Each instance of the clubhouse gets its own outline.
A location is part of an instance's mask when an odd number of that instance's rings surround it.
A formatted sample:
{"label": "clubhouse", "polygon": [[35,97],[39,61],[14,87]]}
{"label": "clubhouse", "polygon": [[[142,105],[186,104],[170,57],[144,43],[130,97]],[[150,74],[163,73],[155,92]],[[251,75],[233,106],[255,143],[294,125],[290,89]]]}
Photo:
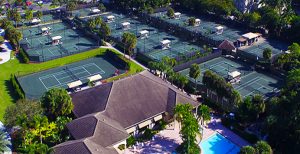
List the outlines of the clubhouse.
{"label": "clubhouse", "polygon": [[176,104],[183,103],[181,104],[189,103],[196,109],[199,103],[172,85],[168,84],[160,78],[147,71],[142,72],[113,82],[100,85],[86,90],[71,94],[72,99],[74,106],[73,112],[77,119],[74,120],[67,124],[68,129],[74,140],[68,141],[55,146],[54,149],[54,153],[61,154],[69,153],[76,154],[88,153],[92,154],[96,153],[115,154],[122,152],[117,148],[122,144],[126,145],[126,140],[130,135],[137,136],[146,128],[153,128],[160,120],[169,121],[173,121],[173,110]]}

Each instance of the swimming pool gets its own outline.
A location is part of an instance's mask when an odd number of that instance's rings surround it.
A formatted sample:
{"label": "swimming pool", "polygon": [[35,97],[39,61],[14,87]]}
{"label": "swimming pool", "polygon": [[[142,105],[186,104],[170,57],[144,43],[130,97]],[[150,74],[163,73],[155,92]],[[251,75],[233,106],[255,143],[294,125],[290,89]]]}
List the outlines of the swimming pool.
{"label": "swimming pool", "polygon": [[223,136],[217,133],[215,133],[215,134],[200,143],[200,147],[201,147],[202,154],[237,154],[240,150],[239,146],[238,146],[227,139]]}

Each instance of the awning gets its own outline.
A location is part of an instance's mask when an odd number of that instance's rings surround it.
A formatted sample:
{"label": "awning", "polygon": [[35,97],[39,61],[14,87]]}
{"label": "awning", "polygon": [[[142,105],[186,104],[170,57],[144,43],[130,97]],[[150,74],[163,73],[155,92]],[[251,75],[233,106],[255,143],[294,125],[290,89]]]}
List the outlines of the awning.
{"label": "awning", "polygon": [[42,27],[41,29],[42,31],[46,31],[49,30],[49,27]]}
{"label": "awning", "polygon": [[52,38],[53,42],[55,40],[59,40],[63,38],[60,36],[55,36],[53,37]]}
{"label": "awning", "polygon": [[161,44],[165,45],[171,43],[171,41],[169,40],[164,40],[160,42],[162,43]]}
{"label": "awning", "polygon": [[41,20],[37,18],[33,18],[35,19],[31,19],[33,20],[30,22],[35,23],[41,22]]}
{"label": "awning", "polygon": [[243,37],[239,37],[241,38],[237,39],[239,42],[243,42],[248,41]]}
{"label": "awning", "polygon": [[144,35],[149,33],[149,31],[145,30],[143,30],[139,32],[141,33],[139,34]]}
{"label": "awning", "polygon": [[106,18],[111,20],[115,18],[115,16],[111,15],[107,16],[108,17]]}
{"label": "awning", "polygon": [[222,26],[221,26],[214,27],[218,30],[222,30],[224,28]]}
{"label": "awning", "polygon": [[122,26],[126,27],[124,26],[127,26],[131,24],[128,22],[123,22],[122,25]]}
{"label": "awning", "polygon": [[101,11],[98,9],[92,9],[92,13],[97,13]]}
{"label": "awning", "polygon": [[143,128],[143,127],[147,126],[152,123],[151,120],[148,120],[144,122],[139,124],[138,126],[139,128]]}
{"label": "awning", "polygon": [[242,36],[247,39],[252,39],[257,37],[260,36],[255,33],[250,32],[248,33],[242,35]]}
{"label": "awning", "polygon": [[154,121],[158,121],[162,119],[162,115],[157,115],[159,116],[154,117]]}
{"label": "awning", "polygon": [[174,13],[175,16],[180,16],[182,14],[179,12]]}
{"label": "awning", "polygon": [[68,88],[74,88],[79,86],[82,85],[82,82],[79,80],[66,84],[68,85]]}
{"label": "awning", "polygon": [[241,73],[237,71],[232,71],[234,72],[230,72],[227,74],[233,78],[235,78],[241,75]]}
{"label": "awning", "polygon": [[88,77],[88,79],[90,82],[102,79],[102,76],[98,74],[90,77]]}
{"label": "awning", "polygon": [[136,129],[136,127],[132,127],[126,130],[128,132],[126,133],[131,133],[135,131]]}

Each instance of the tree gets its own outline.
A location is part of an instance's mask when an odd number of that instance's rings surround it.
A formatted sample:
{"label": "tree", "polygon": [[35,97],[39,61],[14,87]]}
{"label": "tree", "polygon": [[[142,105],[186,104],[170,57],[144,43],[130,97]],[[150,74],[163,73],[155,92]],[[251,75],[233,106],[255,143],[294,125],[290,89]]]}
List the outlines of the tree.
{"label": "tree", "polygon": [[16,28],[17,27],[19,22],[20,22],[22,18],[20,14],[17,10],[18,9],[14,9],[13,16],[13,18],[16,24]]}
{"label": "tree", "polygon": [[243,146],[240,150],[240,152],[238,153],[243,154],[256,154],[256,152],[255,148],[254,148],[251,146]]}
{"label": "tree", "polygon": [[17,28],[12,27],[8,27],[5,32],[5,35],[8,40],[15,45],[15,46],[18,50],[20,48],[19,43],[19,42],[22,38],[23,37],[21,32],[16,29]]}
{"label": "tree", "polygon": [[289,49],[291,53],[296,55],[300,55],[300,45],[298,43],[294,43],[288,47],[288,51]]}
{"label": "tree", "polygon": [[197,142],[197,137],[201,138],[200,135],[199,130],[199,126],[197,120],[194,116],[192,112],[193,107],[189,104],[179,104],[174,108],[174,112],[177,117],[180,117],[180,122],[182,126],[181,129],[180,133],[182,137],[183,142],[176,150],[180,152],[181,153],[200,153],[200,149]]}
{"label": "tree", "polygon": [[272,150],[271,146],[266,142],[264,141],[258,141],[254,146],[254,147],[256,150],[257,154],[271,154],[273,153]]}
{"label": "tree", "polygon": [[290,87],[294,87],[296,88],[300,87],[300,69],[295,69],[288,72],[287,81],[286,79],[287,83],[287,87],[292,88]]}
{"label": "tree", "polygon": [[196,22],[196,21],[195,17],[192,17],[188,19],[188,22],[189,26],[195,26]]}
{"label": "tree", "polygon": [[199,119],[200,123],[204,124],[205,121],[209,121],[211,118],[210,113],[211,109],[206,105],[201,104],[198,108],[197,113],[198,117],[198,121]]}
{"label": "tree", "polygon": [[186,87],[186,83],[187,85],[189,81],[187,77],[184,75],[178,73],[178,79],[177,77],[180,86],[183,92],[185,85]]}
{"label": "tree", "polygon": [[174,18],[175,11],[171,8],[169,8],[167,12],[167,16],[171,18]]}
{"label": "tree", "polygon": [[111,35],[111,30],[109,26],[107,26],[109,25],[104,22],[102,22],[101,26],[101,30],[102,36],[104,39],[104,40],[108,39],[106,38]]}
{"label": "tree", "polygon": [[123,32],[122,38],[122,42],[124,45],[124,46],[128,51],[129,56],[131,57],[133,55],[133,51],[132,51],[135,47],[137,43],[137,38],[134,34],[129,32],[125,32],[124,34]]}
{"label": "tree", "polygon": [[43,95],[41,99],[42,105],[44,109],[46,114],[50,119],[54,119],[57,117],[61,116],[65,116],[70,115],[74,107],[70,96],[65,89],[61,89],[55,88],[48,91]]}
{"label": "tree", "polygon": [[1,130],[0,131],[0,152],[3,153],[8,150],[9,150],[8,145],[9,147],[10,143],[7,138],[7,134]]}
{"label": "tree", "polygon": [[11,127],[18,125],[18,120],[19,120],[25,116],[27,119],[32,120],[35,115],[41,115],[43,112],[43,110],[39,102],[30,100],[25,100],[19,100],[14,104],[11,105],[6,108],[4,116],[4,122],[6,126]]}
{"label": "tree", "polygon": [[201,72],[200,70],[200,66],[197,64],[193,64],[190,66],[189,75],[190,77],[194,79],[195,83],[195,88],[197,91],[197,80],[200,76]]}
{"label": "tree", "polygon": [[106,11],[106,7],[102,4],[104,3],[99,3],[98,8],[101,12],[105,12]]}
{"label": "tree", "polygon": [[265,48],[263,51],[263,57],[265,61],[270,62],[271,60],[272,54],[272,50],[269,48]]}
{"label": "tree", "polygon": [[36,13],[36,17],[40,19],[42,19],[43,14],[42,11],[37,11]]}
{"label": "tree", "polygon": [[68,2],[66,6],[66,10],[68,11],[72,11],[76,9],[77,5],[76,1],[68,1]]}
{"label": "tree", "polygon": [[249,24],[250,26],[255,27],[259,26],[261,18],[261,16],[258,12],[254,12],[252,13],[245,13],[244,16],[244,22]]}
{"label": "tree", "polygon": [[260,114],[264,113],[265,111],[265,103],[263,98],[262,95],[259,95],[257,94],[253,96],[252,99],[252,106],[254,113],[257,119],[258,117],[259,119]]}
{"label": "tree", "polygon": [[30,21],[33,19],[33,11],[29,9],[25,10],[25,20],[29,22]]}
{"label": "tree", "polygon": [[5,40],[4,39],[1,35],[0,37],[0,45],[4,43]]}

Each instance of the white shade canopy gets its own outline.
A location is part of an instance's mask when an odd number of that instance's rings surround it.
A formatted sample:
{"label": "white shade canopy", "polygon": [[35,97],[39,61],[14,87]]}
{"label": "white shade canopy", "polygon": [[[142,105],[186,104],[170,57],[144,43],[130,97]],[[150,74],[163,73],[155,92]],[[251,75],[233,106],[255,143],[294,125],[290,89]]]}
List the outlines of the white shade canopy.
{"label": "white shade canopy", "polygon": [[55,36],[53,37],[52,38],[53,42],[55,40],[59,40],[63,38],[60,36]]}
{"label": "white shade canopy", "polygon": [[218,30],[222,30],[224,28],[222,26],[221,26],[214,27]]}
{"label": "white shade canopy", "polygon": [[50,27],[42,27],[41,29],[42,31],[46,31],[50,29]]}
{"label": "white shade canopy", "polygon": [[82,82],[79,80],[66,84],[68,85],[68,88],[74,88],[79,86],[82,85]]}
{"label": "white shade canopy", "polygon": [[201,22],[201,20],[199,19],[195,19],[195,22]]}
{"label": "white shade canopy", "polygon": [[110,15],[106,17],[108,18],[106,19],[112,20],[116,17],[112,15]]}
{"label": "white shade canopy", "polygon": [[172,42],[169,40],[163,40],[162,39],[161,44],[166,45],[166,44],[170,44]]}
{"label": "white shade canopy", "polygon": [[126,27],[124,26],[127,26],[131,24],[128,22],[123,22],[122,25],[122,26]]}
{"label": "white shade canopy", "polygon": [[228,75],[233,78],[235,78],[241,75],[241,73],[237,71],[232,71],[234,72],[229,72]]}
{"label": "white shade canopy", "polygon": [[97,9],[92,9],[91,11],[93,12],[91,13],[96,13],[100,12],[100,10],[96,8]]}
{"label": "white shade canopy", "polygon": [[242,36],[247,39],[252,39],[258,37],[259,35],[255,33],[250,32],[248,33],[242,35]]}
{"label": "white shade canopy", "polygon": [[179,12],[174,13],[175,16],[180,16],[182,14]]}
{"label": "white shade canopy", "polygon": [[32,23],[36,23],[41,22],[41,20],[37,18],[35,18],[31,20]]}
{"label": "white shade canopy", "polygon": [[139,34],[144,35],[149,33],[149,31],[145,30],[143,30],[139,32],[141,33]]}
{"label": "white shade canopy", "polygon": [[88,77],[88,79],[90,82],[95,81],[102,79],[102,76],[98,74],[90,77]]}

